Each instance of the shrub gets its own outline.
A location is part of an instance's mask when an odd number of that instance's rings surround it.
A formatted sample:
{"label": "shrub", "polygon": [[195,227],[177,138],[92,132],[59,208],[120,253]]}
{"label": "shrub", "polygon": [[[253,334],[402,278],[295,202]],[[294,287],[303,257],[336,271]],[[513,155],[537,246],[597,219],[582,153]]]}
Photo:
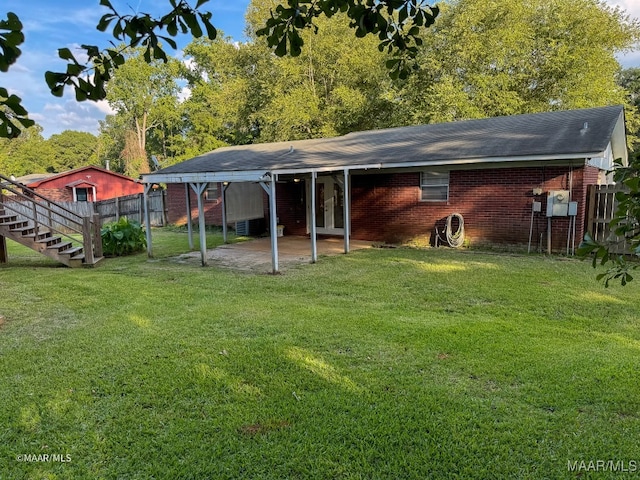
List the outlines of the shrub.
{"label": "shrub", "polygon": [[140,223],[136,221],[129,221],[127,217],[123,217],[118,221],[105,224],[101,230],[101,234],[104,254],[108,256],[122,256],[131,254],[142,251],[146,248],[146,237],[145,232]]}

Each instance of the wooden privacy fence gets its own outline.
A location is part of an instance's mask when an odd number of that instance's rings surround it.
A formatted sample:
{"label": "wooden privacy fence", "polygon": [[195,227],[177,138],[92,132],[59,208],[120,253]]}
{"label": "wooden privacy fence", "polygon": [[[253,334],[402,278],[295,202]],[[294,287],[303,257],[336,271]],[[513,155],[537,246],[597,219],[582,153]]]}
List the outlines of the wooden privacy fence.
{"label": "wooden privacy fence", "polygon": [[626,191],[623,185],[590,185],[588,188],[588,208],[586,229],[593,239],[599,242],[607,242],[613,244],[610,252],[618,254],[630,254],[629,246],[623,237],[613,235],[609,224],[613,219],[616,213],[618,203],[615,197],[616,193]]}
{"label": "wooden privacy fence", "polygon": [[[47,209],[37,208],[38,221],[42,223],[53,220],[60,228],[73,229],[74,225],[70,224],[65,212],[72,212],[81,217],[90,217],[94,214],[99,214],[100,226],[110,222],[116,221],[125,216],[130,219],[144,223],[144,198],[143,193],[95,202],[58,202]],[[150,220],[151,226],[166,226],[165,197],[166,191],[154,191],[149,194],[150,214]],[[32,214],[33,206],[17,196],[9,200],[13,211],[27,217]]]}
{"label": "wooden privacy fence", "polygon": [[[144,194],[136,194],[95,202],[94,206],[95,212],[99,214],[100,218],[102,224],[116,221],[125,216],[131,220],[135,220],[141,223],[144,222]],[[150,220],[151,226],[166,226],[166,215],[165,204],[166,190],[150,191],[149,196]]]}

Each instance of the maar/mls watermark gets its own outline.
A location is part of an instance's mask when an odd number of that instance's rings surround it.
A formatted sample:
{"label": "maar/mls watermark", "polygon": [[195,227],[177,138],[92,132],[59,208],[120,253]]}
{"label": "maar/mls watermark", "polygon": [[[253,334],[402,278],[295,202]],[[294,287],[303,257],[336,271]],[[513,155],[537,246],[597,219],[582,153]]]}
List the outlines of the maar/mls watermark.
{"label": "maar/mls watermark", "polygon": [[73,460],[71,454],[17,454],[16,457],[16,461],[20,462],[29,463],[69,463]]}
{"label": "maar/mls watermark", "polygon": [[622,460],[605,460],[600,459],[596,460],[568,460],[567,465],[568,471],[573,472],[602,472],[625,473],[640,473],[640,461],[636,460],[630,460],[626,461]]}

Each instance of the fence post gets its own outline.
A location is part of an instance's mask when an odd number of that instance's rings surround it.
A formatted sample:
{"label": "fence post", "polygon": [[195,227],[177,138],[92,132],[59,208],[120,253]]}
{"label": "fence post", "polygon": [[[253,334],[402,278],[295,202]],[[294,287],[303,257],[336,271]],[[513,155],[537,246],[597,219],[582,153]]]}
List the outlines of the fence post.
{"label": "fence post", "polygon": [[160,226],[166,226],[168,221],[168,217],[167,215],[168,213],[166,203],[167,190],[162,188],[160,197],[161,199],[162,221],[162,225]]}
{"label": "fence post", "polygon": [[85,263],[89,265],[94,265],[94,252],[92,243],[91,222],[91,217],[87,216],[83,216],[83,247],[85,255]]}
{"label": "fence post", "polygon": [[596,193],[597,185],[588,185],[588,206],[587,227],[587,231],[595,240],[595,229],[594,225],[596,206]]}
{"label": "fence post", "polygon": [[94,237],[93,238],[95,257],[99,258],[103,256],[103,248],[101,235],[101,231],[100,218],[99,214],[93,214],[93,233]]}
{"label": "fence post", "polygon": [[120,218],[120,206],[119,197],[116,197],[115,200],[115,221],[118,222]]}

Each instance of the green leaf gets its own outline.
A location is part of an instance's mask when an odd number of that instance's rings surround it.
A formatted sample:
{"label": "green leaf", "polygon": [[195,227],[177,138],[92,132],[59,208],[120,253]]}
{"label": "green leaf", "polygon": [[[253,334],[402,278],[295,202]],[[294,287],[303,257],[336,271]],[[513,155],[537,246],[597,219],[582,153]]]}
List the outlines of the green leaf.
{"label": "green leaf", "polygon": [[287,35],[285,34],[281,39],[276,48],[274,53],[278,56],[281,57],[285,56],[287,52]]}
{"label": "green leaf", "polygon": [[190,13],[184,13],[182,17],[189,27],[192,35],[196,38],[199,38],[204,34],[200,26],[196,16]]}

